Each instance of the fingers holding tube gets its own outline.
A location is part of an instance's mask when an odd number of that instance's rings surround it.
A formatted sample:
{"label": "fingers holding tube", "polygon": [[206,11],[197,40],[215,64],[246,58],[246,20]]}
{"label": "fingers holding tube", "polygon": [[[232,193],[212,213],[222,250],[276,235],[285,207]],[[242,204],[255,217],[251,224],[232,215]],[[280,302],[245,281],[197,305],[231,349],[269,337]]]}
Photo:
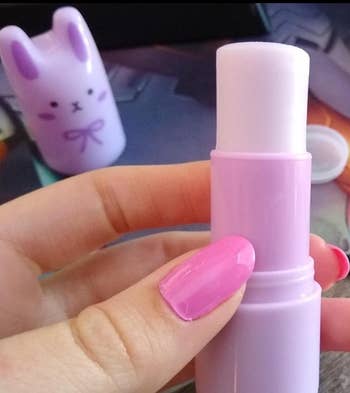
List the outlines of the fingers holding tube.
{"label": "fingers holding tube", "polygon": [[79,391],[98,393],[120,392],[125,393],[149,393],[157,391],[182,369],[223,327],[233,315],[242,298],[244,285],[252,273],[255,257],[253,248],[247,240],[235,237],[227,237],[196,252],[188,253],[166,264],[136,284],[117,295],[103,302],[85,309],[75,319],[8,338],[0,342],[0,390],[10,393],[45,392],[60,392],[71,393]]}

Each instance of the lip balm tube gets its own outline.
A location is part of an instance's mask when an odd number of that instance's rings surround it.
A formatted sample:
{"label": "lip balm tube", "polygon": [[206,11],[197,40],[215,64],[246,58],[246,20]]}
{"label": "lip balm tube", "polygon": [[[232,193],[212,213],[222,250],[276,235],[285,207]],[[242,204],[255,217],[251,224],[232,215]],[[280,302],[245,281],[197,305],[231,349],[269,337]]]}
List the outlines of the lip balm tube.
{"label": "lip balm tube", "polygon": [[242,303],[233,318],[196,358],[196,385],[198,393],[317,393],[319,382],[321,288],[315,281],[313,260],[309,255],[309,229],[311,174],[311,156],[306,150],[306,124],[309,70],[309,57],[306,52],[294,46],[272,43],[249,42],[225,45],[217,50],[217,146],[211,153],[211,219],[212,241],[228,235],[239,235],[245,237],[253,244],[256,254],[255,271],[247,284]]}

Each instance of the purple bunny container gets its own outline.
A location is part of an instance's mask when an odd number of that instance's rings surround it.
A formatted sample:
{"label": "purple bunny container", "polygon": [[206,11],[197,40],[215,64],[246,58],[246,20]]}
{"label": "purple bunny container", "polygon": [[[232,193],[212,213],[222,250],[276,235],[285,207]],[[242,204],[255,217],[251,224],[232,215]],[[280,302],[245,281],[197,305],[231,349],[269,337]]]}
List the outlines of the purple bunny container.
{"label": "purple bunny container", "polygon": [[36,143],[46,163],[53,169],[64,174],[71,175],[110,165],[117,160],[125,148],[126,140],[122,125],[102,60],[88,27],[79,11],[71,7],[57,9],[53,16],[53,26],[51,30],[30,39],[18,26],[7,26],[0,31],[0,54],[8,78],[17,97],[29,132]]}

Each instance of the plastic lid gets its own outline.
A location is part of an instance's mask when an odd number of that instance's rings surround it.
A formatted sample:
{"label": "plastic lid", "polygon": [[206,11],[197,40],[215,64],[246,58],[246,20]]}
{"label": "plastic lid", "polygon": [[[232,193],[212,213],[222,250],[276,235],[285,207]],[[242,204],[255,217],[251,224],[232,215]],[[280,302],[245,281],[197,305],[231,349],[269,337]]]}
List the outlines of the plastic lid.
{"label": "plastic lid", "polygon": [[327,183],[337,178],[343,171],[347,162],[349,154],[349,149],[348,144],[344,137],[338,132],[335,130],[323,125],[312,125],[307,125],[307,149],[312,155],[312,175],[311,180],[313,184]]}
{"label": "plastic lid", "polygon": [[306,153],[306,124],[309,70],[309,56],[305,51],[295,46],[269,42],[246,42],[225,45],[218,49],[217,54],[217,150],[229,152],[276,153]]}

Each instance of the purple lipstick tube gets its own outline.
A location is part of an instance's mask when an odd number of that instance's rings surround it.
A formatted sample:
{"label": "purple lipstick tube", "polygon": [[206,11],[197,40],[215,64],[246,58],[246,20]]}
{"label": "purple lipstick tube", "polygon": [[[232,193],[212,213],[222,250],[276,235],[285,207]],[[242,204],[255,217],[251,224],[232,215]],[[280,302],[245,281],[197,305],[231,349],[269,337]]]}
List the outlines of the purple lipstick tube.
{"label": "purple lipstick tube", "polygon": [[214,241],[227,235],[239,235],[245,237],[253,244],[256,254],[255,271],[247,284],[243,301],[234,317],[196,358],[196,384],[198,393],[317,393],[319,380],[321,287],[315,282],[313,261],[309,254],[309,229],[311,174],[311,155],[306,152],[306,123],[309,73],[309,58],[306,52],[294,46],[273,43],[249,42],[226,45],[220,48],[217,53],[217,147],[211,154],[211,213],[212,237]]}

